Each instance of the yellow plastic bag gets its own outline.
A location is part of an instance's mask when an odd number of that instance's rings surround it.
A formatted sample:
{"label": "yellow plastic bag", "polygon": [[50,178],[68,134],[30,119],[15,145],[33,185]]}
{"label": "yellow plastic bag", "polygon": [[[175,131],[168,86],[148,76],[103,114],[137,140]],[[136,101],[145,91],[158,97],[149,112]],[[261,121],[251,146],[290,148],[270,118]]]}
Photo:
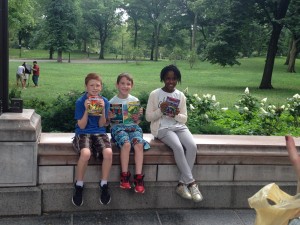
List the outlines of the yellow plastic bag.
{"label": "yellow plastic bag", "polygon": [[254,195],[250,198],[248,200],[250,207],[255,209],[256,215],[255,225],[288,225],[289,220],[299,216],[300,214],[300,194],[293,196],[289,195],[280,189],[274,182],[265,186]]}

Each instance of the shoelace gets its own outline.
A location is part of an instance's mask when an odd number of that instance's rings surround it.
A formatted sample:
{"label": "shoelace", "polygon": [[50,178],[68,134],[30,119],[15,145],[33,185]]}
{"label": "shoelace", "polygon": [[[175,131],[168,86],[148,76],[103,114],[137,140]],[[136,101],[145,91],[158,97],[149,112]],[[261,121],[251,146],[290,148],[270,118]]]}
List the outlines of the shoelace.
{"label": "shoelace", "polygon": [[200,192],[197,187],[198,186],[195,185],[191,186],[191,192],[194,194],[200,194]]}
{"label": "shoelace", "polygon": [[143,179],[144,178],[137,178],[136,180],[137,186],[143,186],[143,182],[144,184]]}

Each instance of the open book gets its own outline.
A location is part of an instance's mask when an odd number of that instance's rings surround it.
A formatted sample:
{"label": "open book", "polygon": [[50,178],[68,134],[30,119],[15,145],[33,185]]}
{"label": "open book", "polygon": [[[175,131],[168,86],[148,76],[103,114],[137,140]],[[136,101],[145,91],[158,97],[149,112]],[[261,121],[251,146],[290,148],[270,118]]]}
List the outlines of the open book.
{"label": "open book", "polygon": [[88,111],[89,115],[97,116],[101,116],[102,114],[103,106],[102,108],[99,104],[99,101],[103,98],[100,96],[89,96],[90,104],[88,106]]}
{"label": "open book", "polygon": [[171,97],[168,96],[166,100],[166,103],[167,101],[169,105],[168,106],[164,112],[164,115],[168,116],[173,117],[176,115],[176,111],[179,105],[180,101],[179,99]]}
{"label": "open book", "polygon": [[128,104],[110,104],[110,110],[113,114],[114,116],[115,117],[111,118],[111,123],[114,124],[121,124],[119,123],[126,124],[130,124],[135,123],[140,119],[134,120],[134,118],[139,118],[140,102],[138,101],[134,101],[136,102],[128,102]]}

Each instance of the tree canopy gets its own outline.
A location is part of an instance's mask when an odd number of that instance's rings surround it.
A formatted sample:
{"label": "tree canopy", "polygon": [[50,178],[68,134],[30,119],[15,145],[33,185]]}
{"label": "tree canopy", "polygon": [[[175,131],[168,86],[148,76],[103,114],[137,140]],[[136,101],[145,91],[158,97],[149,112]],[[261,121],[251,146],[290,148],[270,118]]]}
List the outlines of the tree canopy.
{"label": "tree canopy", "polygon": [[299,52],[299,16],[300,0],[207,0],[58,0],[54,1],[42,0],[9,0],[9,8],[10,42],[11,47],[25,46],[29,48],[43,48],[49,50],[49,58],[57,51],[59,62],[62,57],[61,53],[67,51],[85,51],[98,52],[100,59],[104,59],[106,54],[125,55],[129,59],[134,59],[138,56],[152,60],[158,60],[162,58],[186,59],[188,55],[195,55],[201,60],[205,60],[221,66],[232,66],[240,64],[239,57],[266,56],[266,62],[259,88],[267,89],[272,88],[272,75],[275,57],[280,54],[287,56],[287,71],[295,72],[296,57]]}

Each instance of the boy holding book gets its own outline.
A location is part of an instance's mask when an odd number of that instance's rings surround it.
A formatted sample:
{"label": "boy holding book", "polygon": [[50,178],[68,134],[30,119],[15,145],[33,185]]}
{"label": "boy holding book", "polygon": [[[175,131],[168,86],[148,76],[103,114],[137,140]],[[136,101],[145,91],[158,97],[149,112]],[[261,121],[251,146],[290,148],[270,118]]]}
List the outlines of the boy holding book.
{"label": "boy holding book", "polygon": [[150,122],[151,133],[157,138],[166,144],[172,149],[177,166],[180,172],[180,176],[176,191],[182,198],[193,200],[195,202],[200,202],[203,198],[193,177],[192,172],[193,166],[195,162],[197,147],[191,133],[185,124],[187,120],[186,96],[182,92],[176,89],[176,84],[181,82],[181,74],[178,68],[172,64],[162,69],[160,75],[160,81],[164,83],[164,86],[155,90],[150,93],[146,110],[146,120]]}
{"label": "boy holding book", "polygon": [[86,92],[81,97],[77,99],[75,106],[75,118],[77,121],[75,131],[75,136],[73,142],[74,149],[80,156],[77,164],[76,173],[76,181],[74,185],[74,190],[72,202],[75,206],[81,206],[83,203],[83,198],[82,196],[84,187],[83,182],[84,177],[88,164],[88,162],[92,154],[95,156],[103,155],[102,170],[102,178],[99,183],[100,189],[100,203],[105,205],[109,203],[111,199],[107,182],[112,163],[112,150],[108,135],[107,136],[105,125],[107,121],[109,109],[109,101],[104,97],[99,95],[102,88],[102,79],[97,73],[89,73],[85,79],[85,84]]}
{"label": "boy holding book", "polygon": [[110,111],[111,133],[112,139],[120,149],[121,172],[120,177],[120,187],[123,189],[131,189],[130,178],[131,174],[128,168],[131,149],[134,151],[135,167],[135,173],[133,182],[135,187],[134,186],[135,193],[143,193],[145,192],[142,169],[143,165],[143,151],[150,148],[149,144],[143,139],[143,134],[142,129],[138,126],[143,110],[140,106],[138,98],[129,94],[133,86],[133,78],[127,73],[122,73],[117,77],[116,87],[119,93],[110,100]]}

